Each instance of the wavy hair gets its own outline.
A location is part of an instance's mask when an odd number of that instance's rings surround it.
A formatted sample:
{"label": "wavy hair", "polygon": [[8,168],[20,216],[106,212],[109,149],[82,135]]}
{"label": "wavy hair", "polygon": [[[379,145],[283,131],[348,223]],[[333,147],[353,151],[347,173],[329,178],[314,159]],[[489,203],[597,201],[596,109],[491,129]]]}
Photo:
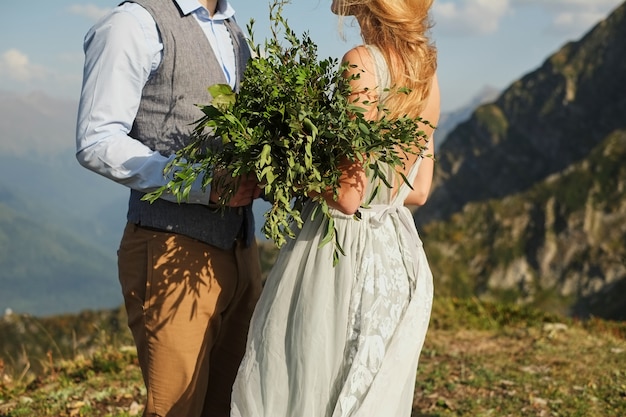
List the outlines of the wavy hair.
{"label": "wavy hair", "polygon": [[428,34],[433,25],[429,13],[433,0],[339,0],[337,15],[353,15],[359,23],[363,40],[366,44],[377,46],[385,57],[390,73],[392,88],[405,88],[411,91],[407,94],[399,93],[389,95],[384,104],[392,117],[410,116],[408,117],[418,117],[425,106],[431,87],[431,82],[437,67],[437,49]]}

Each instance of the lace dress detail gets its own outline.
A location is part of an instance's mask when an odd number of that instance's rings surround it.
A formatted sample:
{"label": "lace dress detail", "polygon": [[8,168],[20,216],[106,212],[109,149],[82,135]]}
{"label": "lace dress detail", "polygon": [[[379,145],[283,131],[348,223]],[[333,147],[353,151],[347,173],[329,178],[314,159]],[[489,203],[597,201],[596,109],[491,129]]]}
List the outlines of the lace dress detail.
{"label": "lace dress detail", "polygon": [[[393,198],[389,192],[379,192],[369,208],[360,210],[360,221],[332,209],[339,242],[346,253],[333,268],[333,243],[319,247],[328,222],[321,214],[306,222],[295,238],[283,247],[269,276],[251,322],[246,351],[233,389],[232,416],[255,417],[395,417],[410,416],[417,365],[429,323],[433,292],[432,277],[411,212],[402,205],[411,189],[404,183]],[[376,60],[378,74],[387,71],[379,51],[369,48]],[[410,181],[414,179],[421,161],[419,157],[407,176]],[[302,217],[310,219],[316,203],[308,203]],[[378,184],[370,180],[369,193]],[[393,171],[388,166],[388,179],[393,177]]]}

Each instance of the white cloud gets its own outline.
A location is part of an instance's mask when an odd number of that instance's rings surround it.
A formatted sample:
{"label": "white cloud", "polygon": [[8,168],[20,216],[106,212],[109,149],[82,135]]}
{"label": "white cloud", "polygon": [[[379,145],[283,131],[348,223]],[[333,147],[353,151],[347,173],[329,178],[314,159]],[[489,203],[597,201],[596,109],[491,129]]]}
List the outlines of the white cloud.
{"label": "white cloud", "polygon": [[605,17],[624,0],[444,0],[433,3],[433,16],[436,25],[435,29],[440,35],[465,36],[489,35],[498,32],[502,21],[505,17],[525,8],[532,8],[546,14],[551,24],[544,31],[562,36],[579,36]]}
{"label": "white cloud", "polygon": [[577,36],[585,32],[608,15],[615,8],[624,0],[552,0],[548,1],[544,0],[512,0],[514,5],[519,8],[531,6],[540,8],[551,15],[551,27],[546,30],[552,33]]}
{"label": "white cloud", "polygon": [[435,2],[433,6],[433,14],[436,25],[436,30],[441,33],[451,35],[483,35],[492,33],[497,31],[501,20],[510,10],[509,0],[465,0],[457,1],[450,0],[446,1]]}
{"label": "white cloud", "polygon": [[10,79],[21,82],[37,81],[45,78],[48,72],[44,67],[37,65],[31,63],[27,55],[16,49],[9,49],[0,56],[0,73],[6,76]]}
{"label": "white cloud", "polygon": [[603,19],[606,15],[605,13],[589,12],[582,13],[580,12],[561,12],[556,15],[553,20],[553,24],[551,31],[559,33],[578,33],[581,29],[586,30],[590,29],[593,25]]}
{"label": "white cloud", "polygon": [[69,12],[73,14],[86,17],[94,21],[98,20],[111,10],[108,8],[101,8],[95,5],[89,4],[75,4],[68,8]]}
{"label": "white cloud", "polygon": [[550,8],[557,10],[565,8],[592,8],[609,9],[616,6],[621,3],[621,0],[592,0],[594,1],[586,0],[552,0],[548,1],[544,0],[513,0],[513,3],[520,6],[527,5],[539,5],[543,7]]}

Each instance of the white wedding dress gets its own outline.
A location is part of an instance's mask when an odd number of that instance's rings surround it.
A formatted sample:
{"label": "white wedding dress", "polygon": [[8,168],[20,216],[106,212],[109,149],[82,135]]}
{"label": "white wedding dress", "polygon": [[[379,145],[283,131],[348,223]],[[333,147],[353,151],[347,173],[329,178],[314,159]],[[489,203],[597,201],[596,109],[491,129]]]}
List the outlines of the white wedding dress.
{"label": "white wedding dress", "polygon": [[[361,221],[332,209],[339,242],[345,253],[333,267],[333,242],[319,247],[327,226],[327,219],[320,213],[310,221],[315,204],[311,202],[304,208],[302,218],[307,220],[295,238],[283,247],[269,275],[251,322],[246,351],[233,388],[232,417],[409,417],[411,412],[418,361],[429,323],[433,293],[432,275],[411,212],[402,204],[411,189],[403,183],[394,198],[390,190],[383,184],[369,209],[360,209]],[[386,70],[379,52],[374,50],[379,78]],[[414,180],[422,158],[418,158],[407,176],[410,181]],[[376,186],[370,181],[368,193]],[[389,169],[388,178],[394,177]]]}

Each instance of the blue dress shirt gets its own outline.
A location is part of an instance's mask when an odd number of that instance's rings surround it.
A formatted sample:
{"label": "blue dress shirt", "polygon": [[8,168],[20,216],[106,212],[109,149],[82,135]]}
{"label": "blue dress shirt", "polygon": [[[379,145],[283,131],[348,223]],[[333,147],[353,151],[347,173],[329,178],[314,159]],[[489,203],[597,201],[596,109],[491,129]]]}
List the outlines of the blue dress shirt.
{"label": "blue dress shirt", "polygon": [[[156,25],[150,13],[136,3],[123,3],[94,25],[85,36],[84,43],[85,60],[82,89],[79,104],[76,137],[77,158],[83,166],[119,183],[143,192],[151,192],[167,183],[168,179],[164,177],[164,168],[175,156],[166,157],[128,136],[140,104],[143,87],[160,65],[163,48]],[[234,11],[227,0],[218,0],[216,13],[210,18],[208,11],[195,0],[175,0],[184,14],[194,15],[210,43],[229,83],[234,87],[236,79],[235,53],[229,33],[224,23],[225,19],[234,18]],[[202,192],[199,180],[190,193],[188,203],[209,204],[209,190]],[[178,201],[174,195],[164,193],[162,198],[171,201]]]}

